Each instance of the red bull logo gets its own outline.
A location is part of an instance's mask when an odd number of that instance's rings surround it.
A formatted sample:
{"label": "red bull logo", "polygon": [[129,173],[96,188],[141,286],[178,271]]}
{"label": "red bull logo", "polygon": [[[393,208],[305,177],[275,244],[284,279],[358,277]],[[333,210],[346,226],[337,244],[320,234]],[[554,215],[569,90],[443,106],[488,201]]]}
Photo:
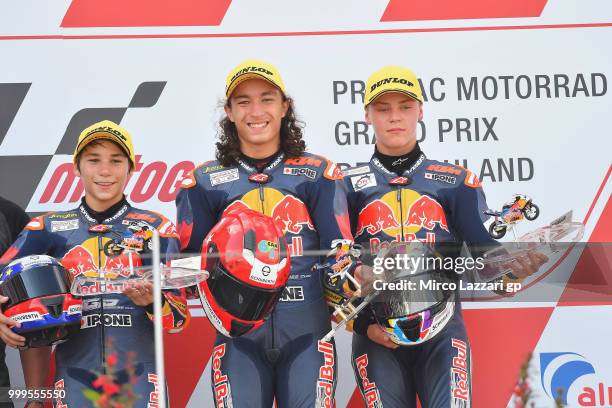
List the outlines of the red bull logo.
{"label": "red bull logo", "polygon": [[266,215],[270,216],[284,233],[300,234],[305,227],[314,231],[314,226],[309,215],[306,205],[298,198],[292,195],[286,195],[275,189],[269,188],[264,188],[264,201],[260,199],[258,190],[252,190],[244,195],[240,200],[235,201],[228,206],[224,212],[238,210],[250,209],[261,212]]}
{"label": "red bull logo", "polygon": [[314,231],[314,227],[308,213],[308,211],[304,203],[296,197],[287,194],[283,199],[276,204],[272,210],[271,215],[276,224],[280,226],[284,233],[289,232],[293,234],[299,234],[304,227]]}
{"label": "red bull logo", "polygon": [[91,276],[97,276],[98,266],[92,254],[82,245],[77,245],[69,250],[62,259],[61,263],[70,273],[72,278],[75,278],[80,275]]}
{"label": "red bull logo", "polygon": [[232,405],[231,389],[227,375],[223,374],[222,369],[222,359],[225,354],[226,349],[225,346],[225,342],[213,348],[212,365],[215,399],[215,407],[220,408],[231,407]]}
{"label": "red bull logo", "polygon": [[[69,271],[73,279],[81,275],[89,277],[96,277],[100,275],[99,265],[104,269],[105,277],[113,279],[119,276],[128,277],[131,275],[129,253],[123,252],[116,256],[108,256],[98,248],[98,238],[94,237],[87,240],[81,244],[70,249],[64,256],[61,261],[62,265]],[[131,254],[132,260],[131,264],[135,268],[142,266],[142,261],[139,255],[132,252]],[[102,245],[113,242],[108,238],[102,238]]]}
{"label": "red bull logo", "polygon": [[67,408],[68,406],[69,405],[63,403],[62,399],[62,395],[65,396],[65,384],[64,379],[60,379],[54,383],[54,390],[57,390],[55,401],[55,406],[58,408]]}
{"label": "red bull logo", "polygon": [[468,346],[464,341],[453,338],[451,340],[451,346],[456,350],[457,356],[452,358],[451,376],[452,396],[454,400],[458,400],[466,402],[469,402],[470,398],[470,368],[468,364]]}
{"label": "red bull logo", "polygon": [[[263,190],[264,201],[261,200],[259,189],[252,190],[243,195],[240,200],[233,201],[225,210],[224,214],[231,211],[250,209],[260,212],[271,217],[285,235],[288,233],[295,235],[302,233],[305,229],[314,231],[314,226],[309,215],[306,205],[297,197],[290,195],[286,195],[275,189],[266,187]],[[295,257],[303,255],[302,236],[286,236],[289,255]]]}
{"label": "red bull logo", "polygon": [[355,359],[355,365],[357,369],[361,382],[361,387],[362,393],[366,403],[367,408],[377,408],[382,406],[378,389],[375,382],[371,382],[368,377],[367,368],[369,363],[367,354],[364,354]]}
{"label": "red bull logo", "polygon": [[322,366],[319,369],[319,377],[317,383],[317,406],[329,408],[335,407],[334,395],[335,383],[336,383],[334,365],[335,367],[334,344],[327,342],[319,341],[317,349],[323,356],[324,361]]}
{"label": "red bull logo", "polygon": [[373,235],[377,234],[382,231],[392,229],[399,228],[400,225],[392,208],[385,202],[381,200],[375,200],[367,204],[359,215],[358,219],[356,236],[360,236],[365,230],[368,234]]}
{"label": "red bull logo", "polygon": [[153,391],[149,393],[149,400],[147,406],[147,408],[159,407],[159,386],[158,388],[159,383],[157,375],[153,373],[148,373],[147,378],[149,383],[150,383],[154,386],[154,390]]}
{"label": "red bull logo", "polygon": [[[355,237],[366,233],[371,236],[370,241],[370,249],[375,252],[382,248],[382,245],[388,245],[388,241],[401,241],[410,242],[418,239],[426,243],[435,243],[436,227],[449,232],[443,207],[434,199],[426,195],[422,195],[415,191],[408,189],[400,190],[401,197],[398,198],[398,191],[392,191],[367,204],[359,213]],[[416,233],[425,230],[424,236],[417,238]],[[379,236],[373,237],[383,232],[389,239]]]}
{"label": "red bull logo", "polygon": [[435,228],[436,224],[441,228],[448,232],[448,228],[444,211],[441,205],[435,200],[426,195],[423,195],[417,199],[410,207],[407,218],[407,224],[412,226],[417,225],[431,231]]}
{"label": "red bull logo", "polygon": [[[113,278],[119,275],[123,277],[128,277],[132,275],[130,268],[129,254],[128,252],[124,252],[119,255],[114,257],[106,257],[106,261],[104,265],[104,268],[106,272],[106,277]],[[142,266],[142,261],[140,257],[137,253],[131,252],[132,262],[132,268],[138,268]],[[135,274],[139,275],[138,273]]]}

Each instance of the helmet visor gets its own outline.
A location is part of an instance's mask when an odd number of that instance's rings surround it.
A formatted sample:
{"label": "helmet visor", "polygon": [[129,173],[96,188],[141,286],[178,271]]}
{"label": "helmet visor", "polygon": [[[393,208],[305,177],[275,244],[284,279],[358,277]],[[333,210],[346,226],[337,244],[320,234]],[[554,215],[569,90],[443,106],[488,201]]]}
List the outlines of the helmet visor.
{"label": "helmet visor", "polygon": [[387,287],[392,289],[383,289],[372,304],[372,308],[376,317],[382,320],[393,318],[398,318],[413,315],[432,308],[437,305],[442,304],[450,298],[453,293],[452,285],[449,285],[452,281],[445,272],[440,271],[429,271],[431,272],[421,274],[404,276],[393,279]]}
{"label": "helmet visor", "polygon": [[210,290],[213,297],[219,306],[235,317],[242,320],[251,321],[261,320],[270,313],[280,297],[284,288],[266,289],[259,288],[248,285],[234,278],[217,262],[210,277],[207,281]]}
{"label": "helmet visor", "polygon": [[0,286],[0,293],[5,296],[9,297],[9,301],[1,306],[3,310],[13,305],[32,299],[52,295],[70,293],[70,281],[68,271],[59,265],[45,265],[38,267],[24,270],[17,274],[8,277]]}

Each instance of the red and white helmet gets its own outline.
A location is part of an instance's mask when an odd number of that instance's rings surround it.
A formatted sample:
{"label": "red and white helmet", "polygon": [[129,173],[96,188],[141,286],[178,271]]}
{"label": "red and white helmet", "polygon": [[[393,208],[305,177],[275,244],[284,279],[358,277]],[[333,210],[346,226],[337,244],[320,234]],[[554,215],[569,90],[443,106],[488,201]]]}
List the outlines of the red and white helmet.
{"label": "red and white helmet", "polygon": [[213,228],[204,240],[202,248],[202,269],[209,271],[210,277],[198,284],[201,302],[208,318],[218,331],[228,337],[238,337],[254,330],[261,326],[272,311],[282,294],[290,273],[290,260],[284,235],[271,218],[258,212],[247,209],[238,209],[225,213],[222,218]]}

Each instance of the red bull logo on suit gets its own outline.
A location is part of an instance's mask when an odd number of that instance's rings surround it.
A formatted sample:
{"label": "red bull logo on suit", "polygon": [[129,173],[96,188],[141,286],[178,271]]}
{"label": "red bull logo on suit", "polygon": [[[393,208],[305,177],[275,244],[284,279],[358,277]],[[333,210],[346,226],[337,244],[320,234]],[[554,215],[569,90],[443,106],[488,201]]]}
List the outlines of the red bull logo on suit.
{"label": "red bull logo on suit", "polygon": [[[371,249],[376,252],[382,243],[388,241],[411,241],[419,239],[424,242],[431,243],[435,242],[435,229],[439,228],[448,232],[449,231],[443,207],[433,198],[427,195],[422,195],[413,190],[402,189],[400,195],[396,191],[392,191],[368,203],[359,213],[355,237],[365,234],[376,235],[382,232],[391,239],[384,239],[384,237],[371,237],[370,242]],[[417,238],[417,232],[424,230],[425,235]]]}
{"label": "red bull logo on suit", "polygon": [[431,231],[435,228],[436,224],[441,228],[448,232],[448,227],[447,225],[444,211],[441,205],[435,200],[426,195],[422,195],[411,205],[408,214],[406,225],[412,226],[416,225]]}
{"label": "red bull logo on suit", "polygon": [[265,187],[263,190],[263,200],[262,200],[258,189],[250,191],[242,196],[240,199],[233,202],[225,209],[225,213],[236,209],[250,209],[261,212],[266,215],[270,216],[275,222],[284,234],[291,234],[286,237],[288,243],[289,251],[291,256],[300,256],[303,254],[302,237],[298,235],[309,230],[314,231],[315,229],[305,204],[298,198],[292,195],[284,194],[278,190],[273,188]]}
{"label": "red bull logo on suit", "polygon": [[[61,261],[63,266],[70,272],[72,279],[80,275],[91,277],[96,277],[100,275],[99,265],[104,268],[105,276],[112,279],[120,275],[124,277],[129,277],[130,273],[129,267],[130,263],[127,253],[122,253],[116,256],[107,256],[103,250],[99,250],[98,245],[98,238],[94,237],[84,241],[81,245],[77,245],[69,250],[63,257]],[[132,266],[137,267],[142,266],[142,260],[138,254],[132,252]],[[102,246],[110,242],[110,238],[102,237]]]}

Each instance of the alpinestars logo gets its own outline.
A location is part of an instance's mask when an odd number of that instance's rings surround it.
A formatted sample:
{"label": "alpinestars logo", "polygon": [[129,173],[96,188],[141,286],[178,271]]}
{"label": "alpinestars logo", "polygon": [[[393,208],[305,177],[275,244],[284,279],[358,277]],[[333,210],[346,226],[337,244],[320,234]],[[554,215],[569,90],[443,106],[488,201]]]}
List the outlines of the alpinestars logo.
{"label": "alpinestars logo", "polygon": [[[81,109],[71,118],[54,154],[31,156],[2,156],[0,163],[0,173],[12,175],[11,183],[1,183],[0,194],[14,201],[29,212],[34,213],[64,210],[69,206],[78,202],[84,191],[82,183],[73,173],[72,156],[75,142],[80,132],[86,127],[100,120],[107,119],[120,123],[128,109],[149,108],[155,106],[164,89],[166,82],[143,82],[137,87],[133,96],[127,105],[122,107],[90,108]],[[162,161],[143,163],[142,156],[137,154],[134,174],[126,189],[126,194],[133,203],[140,203],[155,197],[163,202],[173,201],[178,191],[178,186],[182,177],[195,167],[191,161],[183,161],[170,166]],[[3,102],[3,108],[0,112],[0,146],[4,140],[12,123],[25,99],[31,83],[6,83],[0,85],[0,98]]]}

